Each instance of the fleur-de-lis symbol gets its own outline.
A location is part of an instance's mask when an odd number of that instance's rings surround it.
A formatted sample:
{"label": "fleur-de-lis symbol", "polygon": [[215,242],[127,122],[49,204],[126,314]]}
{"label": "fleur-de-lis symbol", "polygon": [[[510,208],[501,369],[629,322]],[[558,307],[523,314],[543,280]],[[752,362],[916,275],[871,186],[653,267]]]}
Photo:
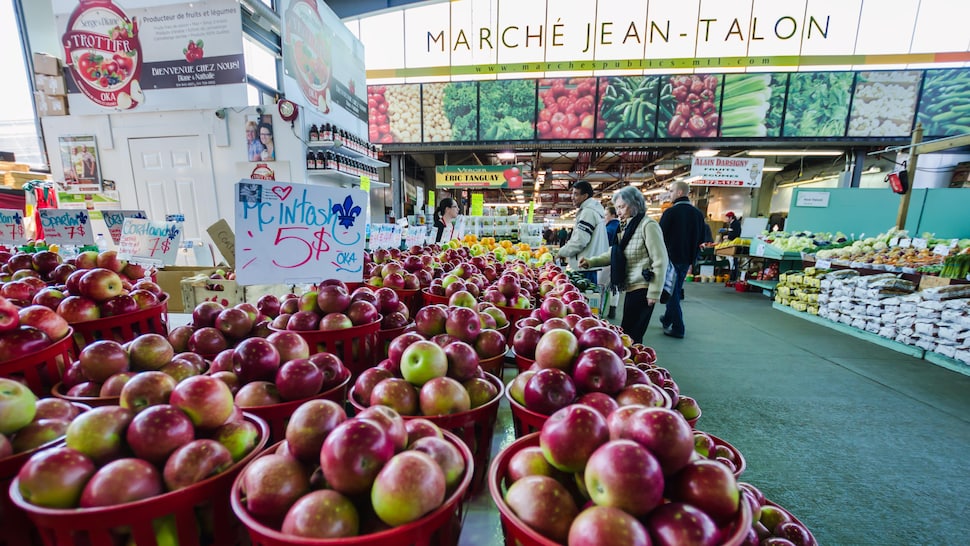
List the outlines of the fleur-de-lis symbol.
{"label": "fleur-de-lis symbol", "polygon": [[363,212],[360,206],[354,205],[352,198],[348,195],[343,203],[344,204],[335,204],[331,207],[334,214],[338,214],[339,224],[343,227],[348,229],[354,225],[356,218]]}
{"label": "fleur-de-lis symbol", "polygon": [[22,219],[19,213],[15,213],[13,217],[13,222],[16,224],[20,224]]}
{"label": "fleur-de-lis symbol", "polygon": [[78,220],[79,224],[84,225],[87,223],[87,218],[88,220],[87,214],[83,213],[84,212],[79,212],[76,216],[77,221]]}
{"label": "fleur-de-lis symbol", "polygon": [[145,219],[146,217],[146,215],[142,212],[136,212],[132,217],[132,218],[137,219]]}

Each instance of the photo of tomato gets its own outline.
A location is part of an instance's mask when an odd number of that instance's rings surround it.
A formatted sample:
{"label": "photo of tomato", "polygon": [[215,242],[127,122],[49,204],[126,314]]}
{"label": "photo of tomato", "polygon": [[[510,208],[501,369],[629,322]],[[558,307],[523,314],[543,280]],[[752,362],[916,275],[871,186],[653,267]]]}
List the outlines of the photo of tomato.
{"label": "photo of tomato", "polygon": [[602,137],[604,127],[596,125],[597,78],[593,77],[561,78],[539,80],[537,131],[537,138],[541,140],[591,139],[595,136]]}

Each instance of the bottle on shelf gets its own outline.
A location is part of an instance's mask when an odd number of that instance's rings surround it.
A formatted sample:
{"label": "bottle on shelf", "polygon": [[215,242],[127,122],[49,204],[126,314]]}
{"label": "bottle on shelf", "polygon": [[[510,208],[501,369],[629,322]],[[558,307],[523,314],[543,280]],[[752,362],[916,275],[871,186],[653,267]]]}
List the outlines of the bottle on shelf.
{"label": "bottle on shelf", "polygon": [[96,237],[95,244],[99,252],[102,252],[110,249],[109,244],[107,240],[102,233],[98,233]]}
{"label": "bottle on shelf", "polygon": [[326,153],[323,151],[317,151],[315,159],[315,168],[321,170],[326,169]]}
{"label": "bottle on shelf", "polygon": [[332,126],[329,122],[323,125],[323,129],[319,136],[321,140],[328,141],[334,140]]}
{"label": "bottle on shelf", "polygon": [[310,128],[309,133],[309,141],[311,142],[320,141],[320,136],[317,125],[313,124]]}
{"label": "bottle on shelf", "polygon": [[313,151],[309,150],[306,156],[306,168],[309,170],[316,169],[318,168],[316,162],[316,157]]}
{"label": "bottle on shelf", "polygon": [[325,156],[325,169],[336,170],[337,166],[336,156],[333,152],[328,150]]}

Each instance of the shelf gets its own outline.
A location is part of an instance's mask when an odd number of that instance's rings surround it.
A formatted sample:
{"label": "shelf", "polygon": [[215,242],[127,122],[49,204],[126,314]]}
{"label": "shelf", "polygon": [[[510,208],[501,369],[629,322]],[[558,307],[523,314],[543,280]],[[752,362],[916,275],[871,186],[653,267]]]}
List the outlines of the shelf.
{"label": "shelf", "polygon": [[[360,176],[330,169],[325,169],[321,170],[306,170],[307,178],[318,178],[336,181],[342,184],[348,183],[354,186],[360,186]],[[371,188],[388,188],[390,184],[371,179],[370,184]]]}
{"label": "shelf", "polygon": [[366,165],[376,167],[388,167],[388,163],[373,158],[344,146],[341,141],[331,140],[326,141],[311,141],[307,144],[309,149],[318,150],[333,150],[342,155],[356,160]]}
{"label": "shelf", "polygon": [[778,284],[778,281],[764,280],[746,280],[747,284],[757,287],[762,289],[763,293],[768,296],[772,296]]}

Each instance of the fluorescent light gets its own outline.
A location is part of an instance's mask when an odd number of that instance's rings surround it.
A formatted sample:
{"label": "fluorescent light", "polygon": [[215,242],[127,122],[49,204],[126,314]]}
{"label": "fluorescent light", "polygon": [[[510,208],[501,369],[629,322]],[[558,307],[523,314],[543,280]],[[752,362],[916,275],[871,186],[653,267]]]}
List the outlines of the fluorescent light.
{"label": "fluorescent light", "polygon": [[785,167],[775,166],[769,166],[763,168],[763,172],[778,172],[782,171]]}
{"label": "fluorescent light", "polygon": [[696,151],[693,153],[694,157],[713,157],[718,155],[720,151],[716,150],[706,149],[702,149]]}
{"label": "fluorescent light", "polygon": [[497,158],[502,161],[510,161],[515,160],[517,156],[515,152],[500,152],[497,154]]}
{"label": "fluorescent light", "polygon": [[642,186],[643,182],[644,181],[628,181],[628,185],[635,187],[638,187]]}
{"label": "fluorescent light", "polygon": [[672,173],[673,169],[666,167],[658,167],[653,170],[654,174],[659,175],[668,175]]}
{"label": "fluorescent light", "polygon": [[520,189],[516,189],[512,192],[514,193],[517,194],[521,194],[520,195],[524,193],[524,190]]}
{"label": "fluorescent light", "polygon": [[645,195],[652,195],[664,193],[670,191],[667,189],[662,187],[660,188],[656,188],[648,190],[644,190],[642,193]]}
{"label": "fluorescent light", "polygon": [[748,150],[746,155],[753,156],[842,156],[845,152],[838,150]]}
{"label": "fluorescent light", "polygon": [[526,204],[522,203],[516,203],[511,202],[507,203],[483,203],[483,206],[488,207],[502,207],[519,208],[527,206]]}

